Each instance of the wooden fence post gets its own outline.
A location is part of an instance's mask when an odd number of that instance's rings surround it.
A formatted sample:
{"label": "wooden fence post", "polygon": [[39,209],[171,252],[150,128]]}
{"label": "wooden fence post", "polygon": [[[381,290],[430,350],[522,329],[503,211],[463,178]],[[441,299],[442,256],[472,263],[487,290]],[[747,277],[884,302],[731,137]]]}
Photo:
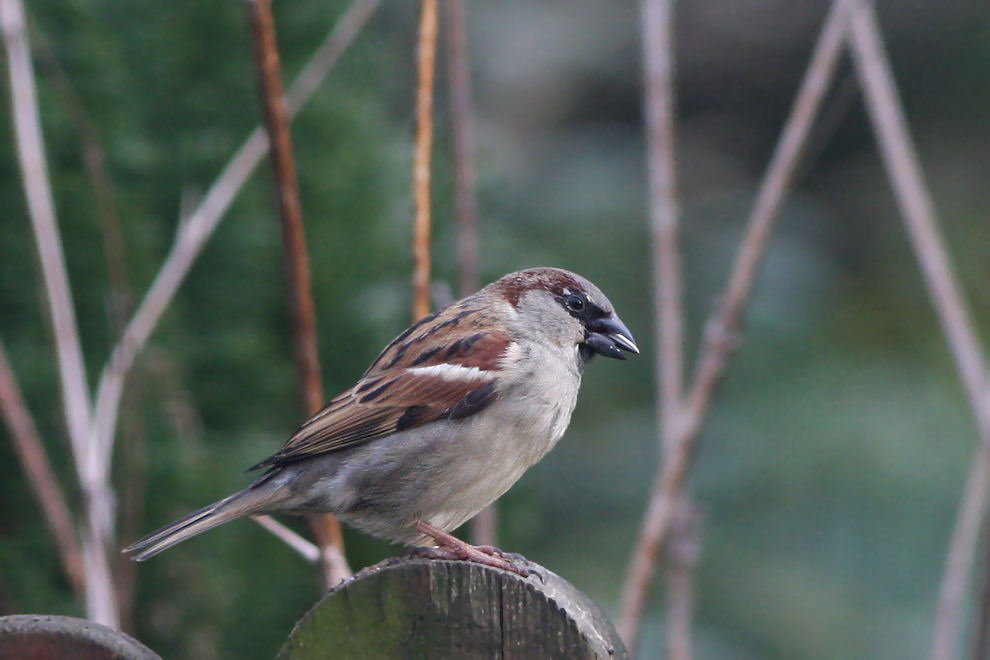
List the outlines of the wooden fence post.
{"label": "wooden fence post", "polygon": [[530,562],[532,573],[527,579],[503,570],[468,562],[431,560],[401,556],[363,570],[330,592],[297,623],[277,658],[297,660],[328,657],[355,658],[457,658],[461,659],[560,658],[629,658],[614,628],[602,611],[585,595],[557,575]]}
{"label": "wooden fence post", "polygon": [[76,660],[161,660],[161,657],[134,639],[118,630],[86,620],[72,617],[49,615],[26,614],[0,617],[0,659],[33,660],[45,660],[65,658]]}

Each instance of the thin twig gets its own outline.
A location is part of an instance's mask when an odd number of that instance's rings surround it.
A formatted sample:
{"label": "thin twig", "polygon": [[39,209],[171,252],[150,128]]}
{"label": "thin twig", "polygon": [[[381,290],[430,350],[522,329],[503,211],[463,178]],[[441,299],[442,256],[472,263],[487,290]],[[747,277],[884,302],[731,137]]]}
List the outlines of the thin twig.
{"label": "thin twig", "polygon": [[476,192],[476,173],[474,157],[474,134],[472,122],[470,60],[467,42],[467,0],[448,0],[446,8],[449,102],[453,133],[456,205],[458,222],[457,253],[460,266],[460,296],[467,296],[479,288],[478,238],[478,214]]}
{"label": "thin twig", "polygon": [[498,505],[497,501],[490,504],[479,512],[472,521],[471,526],[471,537],[473,544],[480,545],[496,546],[498,542]]}
{"label": "thin twig", "polygon": [[[476,174],[473,154],[474,148],[471,102],[471,83],[470,60],[467,43],[467,0],[447,0],[445,17],[449,103],[453,134],[455,186],[455,196],[457,215],[457,255],[460,268],[460,296],[466,296],[479,289],[478,238],[478,214],[475,188]],[[471,524],[472,541],[479,545],[496,546],[498,542],[497,503],[493,503],[476,515]]]}
{"label": "thin twig", "polygon": [[13,127],[29,214],[36,240],[52,323],[67,424],[71,444],[79,471],[85,468],[89,427],[89,394],[72,298],[60,236],[58,230],[43,141],[30,48],[26,28],[24,8],[21,0],[1,0],[0,5],[0,20],[4,32],[11,89]]}
{"label": "thin twig", "polygon": [[33,33],[38,36],[35,47],[41,57],[46,69],[52,74],[51,81],[62,100],[74,125],[80,141],[82,161],[96,198],[96,214],[99,219],[111,289],[111,316],[118,333],[122,332],[131,310],[131,289],[126,266],[126,248],[123,238],[123,231],[117,207],[115,187],[106,164],[106,150],[98,131],[88,115],[83,102],[57,57],[47,36],[34,26]]}
{"label": "thin twig", "polygon": [[[300,386],[300,395],[304,416],[315,414],[324,402],[318,354],[316,325],[309,264],[288,116],[282,83],[274,20],[270,0],[253,0],[246,4],[252,35],[259,89],[271,151],[281,224],[291,311],[296,368]],[[321,553],[321,558],[344,557],[342,548],[343,538],[338,520],[329,514],[308,517],[312,527],[323,532],[317,537],[325,536],[340,546],[337,553]],[[328,589],[351,575],[348,566],[320,562],[324,588]]]}
{"label": "thin twig", "polygon": [[307,562],[316,563],[321,557],[321,549],[292,530],[280,523],[270,516],[266,515],[251,516],[253,521],[277,537],[301,555]]}
{"label": "thin twig", "polygon": [[652,580],[657,558],[668,538],[676,502],[684,488],[699,435],[709,409],[712,395],[735,345],[745,307],[781,201],[790,183],[811,126],[831,81],[841,52],[844,16],[849,0],[835,0],[827,18],[794,104],[762,183],[731,273],[725,294],[707,324],[695,374],[676,432],[678,437],[654,482],[648,506],[623,588],[619,632],[628,645],[636,639],[648,590]]}
{"label": "thin twig", "polygon": [[[658,384],[657,419],[663,456],[673,452],[682,405],[683,375],[683,318],[681,272],[676,181],[674,117],[675,113],[673,0],[644,0],[641,6],[641,30],[645,90],[644,109],[647,151],[653,267],[654,306],[658,348],[655,367],[656,380]],[[681,494],[679,508],[681,519],[672,529],[674,549],[682,554],[667,561],[668,584],[666,618],[668,657],[689,660],[691,656],[694,569],[697,561],[687,559],[688,548],[694,545],[687,517],[692,506],[687,492]],[[635,653],[636,639],[629,639],[630,651]]]}
{"label": "thin twig", "polygon": [[[850,16],[847,34],[851,52],[882,157],[924,279],[981,436],[981,445],[990,442],[990,406],[988,402],[986,362],[939,230],[937,218],[901,106],[872,2],[857,2]],[[976,450],[952,540],[937,603],[931,658],[939,660],[957,657],[958,636],[962,627],[963,607],[974,556],[979,543],[979,531],[989,493],[987,488],[988,452],[984,446]]]}
{"label": "thin twig", "polygon": [[[96,198],[96,214],[99,219],[110,286],[109,302],[111,322],[119,337],[123,332],[133,306],[132,289],[127,272],[126,246],[121,222],[117,209],[115,187],[106,164],[106,150],[95,125],[90,119],[83,102],[57,57],[46,35],[33,24],[32,37],[36,37],[35,48],[42,58],[44,69],[51,74],[50,78],[76,128],[80,144],[82,161]],[[138,527],[143,505],[143,465],[139,460],[142,442],[137,402],[140,389],[132,384],[124,395],[123,409],[130,412],[125,436],[128,440],[120,472],[122,479],[119,516],[124,536],[130,536]],[[133,629],[132,610],[136,564],[120,556],[112,558],[122,629]]]}
{"label": "thin twig", "polygon": [[85,580],[82,557],[72,520],[72,515],[43,445],[32,417],[22,396],[6,354],[2,340],[0,340],[0,414],[3,418],[26,477],[44,515],[45,521],[53,535],[66,577],[80,599],[85,598]]}
{"label": "thin twig", "polygon": [[[110,459],[124,381],[134,361],[212,233],[251,174],[267,153],[269,146],[263,129],[256,127],[225,167],[193,213],[181,223],[171,250],[105,366],[99,382],[94,423],[101,446],[101,459],[107,463]],[[312,95],[353,41],[379,4],[381,0],[357,0],[340,19],[300,73],[287,95],[287,104],[290,117],[294,117]]]}
{"label": "thin twig", "polygon": [[293,330],[293,340],[297,373],[300,381],[300,391],[303,414],[309,416],[317,412],[324,402],[318,353],[316,326],[309,263],[288,114],[285,101],[275,29],[270,0],[252,0],[244,4],[248,13],[254,47],[255,63],[266,129],[271,147],[271,157],[285,257]]}
{"label": "thin twig", "polygon": [[675,430],[681,404],[683,381],[683,314],[681,302],[681,271],[678,241],[678,213],[676,197],[673,60],[672,30],[673,14],[673,0],[644,0],[641,10],[645,96],[645,122],[646,126],[651,229],[654,261],[654,306],[659,349],[657,353],[656,375],[659,386],[659,419],[665,451],[669,451],[676,437]]}
{"label": "thin twig", "polygon": [[21,0],[1,0],[0,5],[0,23],[4,34],[11,87],[11,97],[15,136],[29,214],[35,235],[52,325],[69,438],[86,506],[82,551],[86,584],[86,607],[88,616],[99,623],[115,627],[119,624],[119,615],[107,551],[113,540],[114,504],[109,479],[109,469],[100,463],[90,428],[90,398],[71,293],[47,169],[24,7]]}
{"label": "thin twig", "polygon": [[990,408],[987,404],[986,362],[939,230],[936,212],[922,174],[918,158],[912,142],[883,44],[872,3],[859,1],[850,16],[848,35],[852,58],[856,68],[883,160],[923,275],[973,413],[982,430],[990,430]]}
{"label": "thin twig", "polygon": [[702,516],[700,512],[684,499],[679,506],[672,534],[667,573],[667,605],[666,609],[667,647],[666,657],[670,660],[692,660],[692,620],[695,602],[694,587],[695,574],[701,551]]}
{"label": "thin twig", "polygon": [[417,319],[427,315],[430,305],[430,234],[431,230],[430,201],[430,166],[432,149],[434,80],[437,31],[437,0],[422,0],[419,28],[417,55],[418,82],[415,106],[416,120],[416,138],[413,168],[413,180],[415,207],[415,216],[413,234],[414,271],[413,276],[413,316]]}
{"label": "thin twig", "polygon": [[[978,597],[975,609],[974,628],[972,639],[971,656],[972,660],[986,660],[990,655],[990,515],[984,513],[982,522],[981,539],[976,542],[982,544],[982,564],[978,581]],[[971,479],[977,475],[984,480],[982,487],[986,488],[986,479],[988,472],[986,466],[990,460],[990,444],[983,442],[970,474]],[[978,503],[985,502],[986,493],[963,499],[962,507],[971,501]],[[963,547],[972,547],[964,545],[959,544]]]}
{"label": "thin twig", "polygon": [[[119,495],[119,510],[117,524],[118,538],[137,538],[144,525],[146,495],[146,474],[147,464],[145,459],[142,408],[141,402],[145,390],[143,386],[147,378],[144,373],[140,378],[133,378],[124,395],[122,402],[123,410],[121,435],[123,439],[119,453],[117,491]],[[138,564],[120,553],[114,557],[112,552],[113,565],[122,630],[129,633],[136,631],[135,610],[136,581]],[[129,305],[126,299],[120,299],[123,305]]]}

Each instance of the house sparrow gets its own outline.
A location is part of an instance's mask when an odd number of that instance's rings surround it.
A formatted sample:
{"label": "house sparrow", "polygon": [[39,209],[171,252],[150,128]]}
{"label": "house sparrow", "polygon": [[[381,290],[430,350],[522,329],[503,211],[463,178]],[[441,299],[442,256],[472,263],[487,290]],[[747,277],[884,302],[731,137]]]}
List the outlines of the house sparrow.
{"label": "house sparrow", "polygon": [[624,360],[623,351],[639,353],[631,334],[598,287],[574,273],[554,268],[537,268],[510,273],[470,296],[416,322],[387,346],[358,381],[300,427],[280,451],[251,468],[267,471],[246,489],[177,520],[123,550],[140,562],[175,544],[235,518],[256,514],[332,512],[350,526],[377,537],[412,546],[430,545],[428,556],[470,560],[519,572],[525,572],[497,548],[472,546],[449,534],[501,495],[554,446],[568,427],[585,365],[596,354]]}

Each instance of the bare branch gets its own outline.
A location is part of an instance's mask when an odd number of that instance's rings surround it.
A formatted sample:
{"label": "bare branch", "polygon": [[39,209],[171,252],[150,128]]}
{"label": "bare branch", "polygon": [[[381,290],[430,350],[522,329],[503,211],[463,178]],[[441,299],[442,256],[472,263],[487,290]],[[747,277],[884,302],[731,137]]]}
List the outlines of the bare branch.
{"label": "bare branch", "polygon": [[[111,588],[105,548],[113,536],[113,496],[107,480],[124,379],[135,358],[204,245],[235,196],[268,149],[267,142],[260,128],[255,130],[243,144],[192,216],[181,223],[174,245],[153,284],[125,330],[102,373],[91,424],[89,414],[89,398],[62,255],[45,168],[21,0],[1,0],[0,9],[11,72],[16,134],[22,154],[26,190],[33,221],[40,213],[41,232],[35,228],[51,305],[70,434],[76,466],[86,495],[90,528],[84,535],[83,555],[86,566],[88,608],[95,620],[116,625],[112,588],[92,591],[98,583]],[[335,64],[379,4],[379,0],[356,0],[303,70],[287,98],[290,115],[298,111]],[[62,282],[49,283],[60,271]]]}
{"label": "bare branch", "polygon": [[[956,520],[949,543],[944,570],[937,597],[932,646],[929,657],[933,660],[947,660],[957,657],[960,630],[962,625],[964,603],[969,592],[974,559],[980,540],[981,519],[985,525],[988,509],[987,500],[990,495],[990,438],[986,434],[970,460],[970,467],[961,497]],[[981,636],[980,629],[986,624],[977,618],[977,640]]]}
{"label": "bare branch", "polygon": [[[104,145],[95,126],[88,115],[83,102],[60,63],[45,34],[33,24],[32,37],[36,36],[34,47],[44,63],[42,70],[51,74],[50,81],[61,98],[75,127],[79,138],[82,160],[96,199],[96,214],[100,223],[110,287],[110,313],[111,321],[119,336],[123,331],[132,309],[132,290],[127,273],[126,250],[121,222],[117,210],[115,189],[106,164]],[[127,451],[121,472],[124,480],[120,516],[124,523],[133,528],[139,517],[142,504],[141,490],[135,491],[142,477],[143,466],[131,460],[137,456],[138,451]],[[115,580],[121,620],[124,628],[130,628],[135,564],[111,553],[112,571]],[[124,435],[129,438],[128,449],[139,449],[141,440],[135,407],[131,406],[132,412],[128,432]],[[127,401],[134,402],[137,390],[133,385],[125,395],[124,409],[128,409]]]}
{"label": "bare branch", "polygon": [[957,658],[957,644],[973,559],[979,543],[981,521],[987,510],[987,483],[990,464],[990,409],[985,358],[939,230],[936,214],[904,116],[872,3],[858,1],[849,18],[848,40],[851,52],[882,157],[926,284],[981,436],[981,446],[974,453],[939,592],[931,659]]}
{"label": "bare branch", "polygon": [[35,235],[53,329],[68,430],[78,470],[83,470],[88,457],[87,444],[89,429],[89,395],[74,309],[49,179],[36,92],[36,88],[22,0],[1,0],[0,15],[6,48],[11,90],[12,113],[20,167],[30,218]]}
{"label": "bare branch", "polygon": [[[246,3],[253,40],[260,95],[265,117],[265,123],[272,149],[272,162],[279,206],[293,329],[293,340],[302,407],[307,418],[319,410],[324,400],[317,345],[317,334],[309,264],[288,115],[282,84],[274,21],[270,0],[254,0]],[[326,530],[326,535],[317,534],[322,543],[325,535],[340,545],[335,554],[320,552],[320,558],[343,557],[343,537],[338,520],[330,514],[308,516],[313,529]],[[320,561],[324,589],[328,589],[351,575],[349,568],[329,561]]]}
{"label": "bare branch", "polygon": [[667,649],[666,657],[672,660],[692,660],[692,620],[694,608],[694,583],[696,570],[701,551],[702,516],[698,509],[685,500],[679,506],[673,529],[667,573],[667,605],[666,609]]}
{"label": "bare branch", "polygon": [[316,413],[324,402],[317,344],[317,335],[309,263],[289,121],[282,84],[279,57],[270,0],[253,0],[246,3],[254,46],[256,69],[267,134],[271,145],[271,160],[274,176],[285,257],[293,330],[293,340],[303,413],[306,417]]}
{"label": "bare branch", "polygon": [[[457,255],[460,268],[460,296],[466,296],[479,289],[478,238],[478,214],[475,190],[476,173],[473,154],[474,142],[472,122],[470,61],[467,43],[467,0],[447,0],[445,22],[447,41],[449,104],[453,133],[455,182],[455,197],[457,213]],[[472,541],[479,545],[497,546],[497,503],[492,503],[476,515],[471,524]]]}
{"label": "bare branch", "polygon": [[474,159],[474,139],[472,122],[470,61],[467,43],[467,0],[448,0],[446,15],[449,97],[449,103],[453,132],[456,197],[458,224],[457,253],[460,266],[460,296],[467,296],[479,288],[478,240],[478,211],[475,191],[476,173]]}
{"label": "bare branch", "polygon": [[267,515],[250,516],[253,521],[277,537],[301,555],[308,562],[315,563],[320,559],[321,549],[284,525]]}
{"label": "bare branch", "polygon": [[660,427],[664,438],[663,445],[668,452],[675,437],[675,428],[680,409],[683,383],[683,312],[681,304],[681,272],[678,242],[678,214],[676,196],[674,112],[674,55],[672,42],[673,0],[645,0],[642,5],[641,29],[644,55],[645,101],[651,225],[653,243],[655,308],[659,347],[656,365],[656,375],[659,386]]}
{"label": "bare branch", "polygon": [[633,553],[623,590],[619,632],[628,645],[636,639],[648,590],[652,580],[658,555],[668,539],[676,503],[685,485],[700,433],[708,412],[712,396],[734,347],[745,307],[781,201],[792,179],[811,126],[831,81],[841,52],[844,15],[850,0],[835,0],[826,20],[807,71],[764,178],[752,212],[723,297],[706,326],[706,335],[699,354],[698,365],[676,432],[677,436],[654,483],[638,541]]}
{"label": "bare branch", "polygon": [[[984,514],[982,524],[981,542],[982,548],[982,558],[981,574],[978,579],[979,589],[974,624],[975,628],[972,638],[971,655],[972,660],[986,660],[990,655],[990,516]],[[980,458],[984,465],[988,459],[988,445],[983,443]],[[988,470],[982,469],[973,471],[969,474],[979,474],[986,477]],[[972,497],[973,501],[981,502],[980,497]],[[963,502],[969,501],[964,498]]]}
{"label": "bare branch", "polygon": [[[674,118],[675,112],[673,0],[644,0],[641,6],[641,20],[645,97],[644,110],[647,138],[647,150],[651,224],[655,323],[658,347],[655,370],[658,387],[658,426],[664,457],[674,451],[682,405],[683,387],[683,309],[681,299],[681,262],[678,239],[679,224],[677,203]],[[697,526],[689,521],[692,506],[687,492],[681,494],[678,518],[672,529],[674,550],[668,562],[668,581],[666,619],[668,657],[678,660],[691,660],[692,650],[693,582],[698,551]],[[636,639],[629,639],[630,651],[635,652]]]}
{"label": "bare branch", "polygon": [[307,521],[320,549],[320,567],[323,578],[324,587],[328,589],[353,575],[344,553],[344,543],[343,532],[339,520],[330,513],[310,515],[306,517]]}
{"label": "bare branch", "polygon": [[83,102],[51,46],[50,39],[34,25],[33,32],[37,37],[34,47],[44,63],[43,71],[47,70],[52,74],[51,82],[61,98],[74,125],[79,138],[82,160],[96,199],[96,214],[100,221],[105,255],[111,288],[111,316],[118,332],[122,332],[131,310],[131,288],[126,268],[126,253],[121,222],[117,209],[115,188],[106,165],[106,153],[102,139],[89,117]]}
{"label": "bare branch", "polygon": [[70,511],[41,441],[34,421],[24,401],[8,360],[2,340],[0,340],[0,414],[8,428],[15,449],[29,484],[37,500],[54,539],[67,578],[81,600],[85,595],[85,579],[81,552],[77,541]]}
{"label": "bare branch", "polygon": [[939,230],[936,213],[914,149],[883,44],[872,3],[859,1],[850,16],[848,36],[851,52],[884,163],[923,275],[975,418],[983,431],[990,431],[990,408],[986,401],[987,391],[986,362]]}
{"label": "bare branch", "polygon": [[429,313],[430,257],[430,166],[432,149],[434,76],[437,33],[437,0],[422,0],[417,55],[418,85],[416,99],[416,141],[413,168],[413,180],[415,204],[415,217],[413,235],[413,249],[414,259],[413,288],[414,292],[413,317],[419,319]]}
{"label": "bare branch", "polygon": [[[114,350],[101,376],[98,390],[94,423],[101,447],[101,458],[105,464],[110,460],[121,395],[126,374],[207,241],[239,191],[267,153],[269,146],[263,130],[259,127],[252,132],[225,167],[193,213],[181,223],[174,243],[165,261]],[[379,4],[381,0],[357,0],[340,19],[299,75],[287,94],[287,104],[290,117],[295,115],[309,99],[353,41]]]}
{"label": "bare branch", "polygon": [[0,5],[0,22],[7,51],[15,134],[28,208],[35,235],[54,332],[56,352],[68,430],[76,468],[86,503],[86,517],[82,551],[86,584],[85,596],[88,617],[100,623],[115,627],[119,624],[119,614],[107,551],[113,539],[114,511],[113,495],[109,482],[109,467],[100,462],[96,444],[91,436],[89,392],[71,294],[48,175],[23,5],[21,0],[1,0]]}
{"label": "bare branch", "polygon": [[317,49],[297,76],[287,93],[286,100],[289,115],[292,119],[309,100],[333,69],[342,55],[346,52],[380,4],[380,0],[356,0],[340,17],[332,30]]}

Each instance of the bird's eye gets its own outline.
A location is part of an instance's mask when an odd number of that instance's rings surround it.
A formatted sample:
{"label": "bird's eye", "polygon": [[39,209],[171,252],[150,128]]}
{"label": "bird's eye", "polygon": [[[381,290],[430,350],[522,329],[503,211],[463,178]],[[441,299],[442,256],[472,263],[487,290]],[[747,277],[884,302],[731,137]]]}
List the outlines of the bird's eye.
{"label": "bird's eye", "polygon": [[580,295],[574,294],[569,294],[564,300],[566,307],[571,311],[578,312],[584,309],[585,301]]}

